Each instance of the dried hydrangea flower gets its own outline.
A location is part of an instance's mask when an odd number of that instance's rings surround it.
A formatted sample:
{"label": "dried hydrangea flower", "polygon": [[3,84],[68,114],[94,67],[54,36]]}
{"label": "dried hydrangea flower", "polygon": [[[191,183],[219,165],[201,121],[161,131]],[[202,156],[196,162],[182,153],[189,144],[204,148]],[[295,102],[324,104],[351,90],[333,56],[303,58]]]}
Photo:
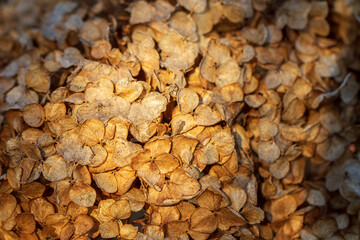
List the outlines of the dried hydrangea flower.
{"label": "dried hydrangea flower", "polygon": [[0,77],[0,197],[5,206],[0,206],[0,239],[94,239],[98,238],[147,239],[310,239],[326,238],[351,239],[358,237],[359,195],[359,159],[358,96],[359,86],[356,73],[360,70],[357,49],[359,4],[355,1],[306,1],[235,0],[120,1],[101,1],[76,3],[33,0],[33,4],[20,0],[0,5]]}

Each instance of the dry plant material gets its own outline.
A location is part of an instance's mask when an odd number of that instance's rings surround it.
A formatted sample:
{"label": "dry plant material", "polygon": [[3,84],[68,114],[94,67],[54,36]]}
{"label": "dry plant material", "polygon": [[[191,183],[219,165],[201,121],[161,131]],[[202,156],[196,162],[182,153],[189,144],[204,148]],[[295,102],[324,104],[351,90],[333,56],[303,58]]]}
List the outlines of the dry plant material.
{"label": "dry plant material", "polygon": [[92,1],[72,2],[36,0],[30,3],[20,0],[0,4],[0,239],[42,239],[79,240],[103,238],[132,239],[230,239],[355,239],[359,238],[360,162],[358,92],[360,88],[357,78],[360,70],[358,39],[360,5],[356,1],[258,0],[249,1],[217,0]]}

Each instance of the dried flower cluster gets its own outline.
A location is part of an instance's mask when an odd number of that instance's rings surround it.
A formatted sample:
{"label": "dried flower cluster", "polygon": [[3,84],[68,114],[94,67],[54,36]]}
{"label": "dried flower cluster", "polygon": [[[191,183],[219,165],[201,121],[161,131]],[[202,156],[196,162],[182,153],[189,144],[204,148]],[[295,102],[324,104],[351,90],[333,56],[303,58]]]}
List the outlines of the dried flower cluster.
{"label": "dried flower cluster", "polygon": [[268,0],[176,0],[132,1],[118,0],[88,1],[10,0],[0,4],[0,240],[43,240],[47,239],[80,240],[102,238],[141,239],[222,239],[305,239],[360,239],[360,121],[359,90],[360,54],[359,42],[360,3],[351,0],[317,1],[295,0],[284,1]]}

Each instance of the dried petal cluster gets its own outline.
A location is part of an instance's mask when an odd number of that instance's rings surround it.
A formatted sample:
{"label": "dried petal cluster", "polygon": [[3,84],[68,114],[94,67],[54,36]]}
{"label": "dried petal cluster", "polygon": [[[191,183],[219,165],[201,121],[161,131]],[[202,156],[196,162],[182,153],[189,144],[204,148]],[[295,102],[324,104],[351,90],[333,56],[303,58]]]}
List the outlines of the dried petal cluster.
{"label": "dried petal cluster", "polygon": [[[275,17],[277,29],[286,28],[288,35],[286,41],[291,47],[283,45],[287,50],[287,55],[279,65],[276,57],[272,61],[277,67],[269,67],[263,78],[263,86],[260,91],[265,101],[257,106],[257,111],[251,110],[250,118],[247,118],[246,134],[251,136],[250,145],[259,157],[259,174],[261,178],[260,191],[266,201],[263,207],[268,222],[263,222],[260,228],[260,234],[263,239],[350,239],[359,237],[359,207],[359,183],[349,171],[358,171],[359,157],[358,151],[359,131],[358,99],[359,83],[357,79],[358,67],[353,68],[351,64],[353,57],[344,55],[356,42],[355,38],[348,40],[349,33],[341,36],[341,42],[330,37],[330,24],[348,24],[356,28],[357,24],[354,20],[339,20],[334,11],[345,17],[345,9],[349,10],[353,7],[341,1],[335,1],[334,5],[325,1],[286,1],[276,11]],[[259,38],[264,31],[259,25],[258,28],[250,28],[244,32],[250,41],[262,45],[263,41],[250,35],[257,33]],[[340,4],[345,8],[338,12]]]}
{"label": "dried petal cluster", "polygon": [[360,206],[359,99],[360,49],[356,44],[359,39],[360,5],[355,1],[314,1],[300,0],[280,1],[268,0],[84,1],[15,0],[0,4],[0,182],[0,240],[39,239],[81,240],[103,238],[132,239],[219,239],[223,240],[242,239],[359,239]]}

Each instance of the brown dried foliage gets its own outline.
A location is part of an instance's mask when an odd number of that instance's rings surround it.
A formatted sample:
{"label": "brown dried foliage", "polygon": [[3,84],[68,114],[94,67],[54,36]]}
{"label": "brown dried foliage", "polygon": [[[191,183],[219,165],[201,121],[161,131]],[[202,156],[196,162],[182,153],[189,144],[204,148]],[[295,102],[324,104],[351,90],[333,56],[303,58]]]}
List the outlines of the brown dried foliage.
{"label": "brown dried foliage", "polygon": [[81,240],[103,238],[134,239],[305,239],[359,239],[360,164],[358,82],[360,67],[359,35],[360,5],[357,1],[259,0],[248,1],[222,0],[89,1],[73,2],[39,0],[30,2],[18,0],[0,4],[0,239],[8,240],[19,239],[40,240],[44,239]]}

